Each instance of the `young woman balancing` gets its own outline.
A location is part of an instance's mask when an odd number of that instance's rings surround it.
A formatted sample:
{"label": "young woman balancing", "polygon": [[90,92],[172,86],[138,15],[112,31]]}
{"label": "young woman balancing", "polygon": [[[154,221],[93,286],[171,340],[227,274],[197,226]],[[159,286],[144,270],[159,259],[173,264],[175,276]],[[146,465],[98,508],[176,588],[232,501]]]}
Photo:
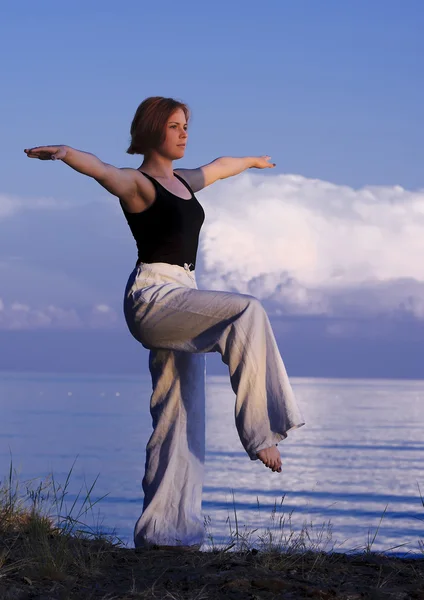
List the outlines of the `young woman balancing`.
{"label": "young woman balancing", "polygon": [[154,430],[147,444],[145,472],[142,484],[144,495],[143,511],[134,528],[134,546],[181,546],[199,548],[204,538],[204,527],[201,511],[205,450],[205,352],[218,352],[229,369],[230,381],[235,394],[235,422],[242,445],[251,460],[259,459],[274,472],[281,472],[281,458],[276,444],[287,436],[287,431],[305,424],[298,407],[266,313],[259,300],[249,295],[219,291],[198,290],[195,269],[199,233],[204,220],[204,211],[195,196],[196,192],[218,180],[236,175],[249,168],[274,168],[269,156],[236,158],[222,157],[198,168],[173,170],[173,161],[183,158],[187,142],[189,110],[186,105],[171,98],[149,97],[139,105],[131,125],[131,143],[127,153],[145,155],[140,168],[118,168],[103,162],[95,156],[64,145],[37,147],[25,150],[28,157],[49,160],[59,159],[77,171],[91,177],[118,198],[137,245],[138,258],[125,289],[123,308],[129,331],[148,350],[153,389],[150,404]]}

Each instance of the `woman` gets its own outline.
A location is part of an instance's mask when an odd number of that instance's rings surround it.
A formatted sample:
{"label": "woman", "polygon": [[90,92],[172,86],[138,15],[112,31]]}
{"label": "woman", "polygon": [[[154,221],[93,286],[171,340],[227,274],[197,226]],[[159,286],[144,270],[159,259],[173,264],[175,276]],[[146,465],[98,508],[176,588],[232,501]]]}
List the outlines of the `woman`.
{"label": "woman", "polygon": [[287,436],[287,432],[304,424],[290,385],[267,315],[260,302],[251,295],[198,289],[194,270],[200,229],[204,220],[204,211],[195,196],[196,192],[218,180],[233,176],[249,168],[273,168],[268,156],[237,158],[221,157],[199,168],[173,170],[173,161],[183,158],[187,142],[189,113],[187,105],[171,98],[149,97],[138,106],[131,127],[131,143],[127,153],[145,155],[140,168],[117,168],[101,161],[94,155],[63,145],[38,147],[24,150],[29,158],[60,160],[79,172],[92,177],[118,199],[138,247],[138,259],[127,283],[124,299],[124,313],[130,333],[149,351],[149,363],[153,389],[150,408],[153,421],[153,433],[147,445],[145,472],[142,485],[144,493],[143,511],[135,526],[134,541],[136,547],[181,545],[186,548],[199,548],[203,541],[204,529],[201,510],[205,449],[205,353],[218,351],[228,366],[232,388],[236,394],[235,421],[241,442],[251,460],[260,460],[273,471],[281,472],[281,458],[276,444]]}

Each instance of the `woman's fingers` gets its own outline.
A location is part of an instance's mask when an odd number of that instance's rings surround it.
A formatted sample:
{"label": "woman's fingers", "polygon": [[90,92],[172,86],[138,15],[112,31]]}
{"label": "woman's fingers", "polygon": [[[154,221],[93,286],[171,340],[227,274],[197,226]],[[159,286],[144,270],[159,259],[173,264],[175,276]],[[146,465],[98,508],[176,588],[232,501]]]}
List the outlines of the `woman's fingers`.
{"label": "woman's fingers", "polygon": [[276,164],[274,163],[270,163],[271,156],[269,155],[262,155],[260,158],[259,163],[257,166],[260,168],[272,168],[276,166]]}
{"label": "woman's fingers", "polygon": [[37,152],[27,152],[27,157],[32,158],[38,158],[42,160],[45,160],[50,159],[51,155],[52,154],[48,153],[39,151]]}
{"label": "woman's fingers", "polygon": [[46,149],[42,147],[35,147],[33,148],[23,150],[28,154],[33,154],[33,155],[38,153]]}
{"label": "woman's fingers", "polygon": [[29,158],[38,158],[41,160],[54,160],[63,158],[66,154],[66,149],[61,146],[43,146],[39,147],[35,147],[28,149],[23,149]]}
{"label": "woman's fingers", "polygon": [[42,156],[42,154],[38,153],[27,152],[27,157],[32,158],[41,158]]}
{"label": "woman's fingers", "polygon": [[267,167],[272,168],[276,166],[276,164],[274,163],[269,163],[269,162],[271,158],[271,156],[267,155],[263,158],[265,158],[267,162]]}
{"label": "woman's fingers", "polygon": [[28,157],[32,158],[41,157],[41,156],[46,154],[46,149],[41,147],[42,148],[33,148],[24,150],[26,153]]}

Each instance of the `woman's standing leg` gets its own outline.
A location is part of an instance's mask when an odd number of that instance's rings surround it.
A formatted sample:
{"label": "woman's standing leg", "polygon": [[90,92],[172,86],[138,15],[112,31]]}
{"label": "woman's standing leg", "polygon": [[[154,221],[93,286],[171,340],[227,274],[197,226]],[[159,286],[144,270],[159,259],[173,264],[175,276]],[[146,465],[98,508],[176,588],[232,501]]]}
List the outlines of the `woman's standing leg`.
{"label": "woman's standing leg", "polygon": [[136,547],[153,544],[166,545],[201,545],[204,537],[204,527],[201,510],[205,454],[205,355],[161,349],[150,351],[149,362],[153,389],[150,406],[154,430],[147,445],[145,472],[142,484],[144,495],[143,511],[135,526],[134,541]]}

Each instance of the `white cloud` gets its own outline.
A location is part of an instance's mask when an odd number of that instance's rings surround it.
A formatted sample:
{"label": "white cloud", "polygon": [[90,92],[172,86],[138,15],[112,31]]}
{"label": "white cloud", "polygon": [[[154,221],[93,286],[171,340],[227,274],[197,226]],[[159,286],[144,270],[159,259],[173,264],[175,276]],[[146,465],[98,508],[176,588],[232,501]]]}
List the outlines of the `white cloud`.
{"label": "white cloud", "polygon": [[11,306],[11,310],[14,311],[18,311],[29,312],[29,306],[27,305],[15,302]]}
{"label": "white cloud", "polygon": [[80,328],[83,326],[83,322],[74,309],[64,309],[51,305],[43,307],[32,307],[27,304],[23,304],[18,302],[14,302],[9,305],[2,303],[3,308],[0,313],[0,328],[10,330],[28,329],[49,328],[62,328],[69,329]]}
{"label": "white cloud", "polygon": [[421,319],[424,315],[424,190],[408,191],[399,186],[383,187],[369,186],[358,190],[296,175],[257,175],[249,172],[202,190],[201,200],[205,208],[206,219],[201,239],[201,248],[206,269],[201,284],[218,289],[230,289],[255,295],[286,313],[319,314],[338,314],[342,310],[359,309],[370,314],[398,311],[410,312]]}
{"label": "white cloud", "polygon": [[0,219],[10,217],[23,210],[32,210],[65,209],[70,207],[70,204],[64,201],[59,201],[51,197],[29,198],[24,198],[8,194],[0,194]]}
{"label": "white cloud", "polygon": [[51,328],[60,329],[84,329],[91,328],[111,329],[115,327],[119,319],[119,315],[112,307],[105,305],[100,305],[89,307],[85,310],[81,309],[67,308],[59,307],[51,304],[46,306],[39,307],[35,307],[17,302],[6,305],[0,298],[0,329],[7,330]]}
{"label": "white cloud", "polygon": [[92,310],[87,319],[87,323],[90,328],[97,329],[111,329],[115,328],[121,316],[116,313],[110,306],[103,304],[95,305]]}
{"label": "white cloud", "polygon": [[0,194],[0,219],[3,218],[7,217],[13,214],[16,210],[16,206],[14,202],[13,201],[12,197],[4,195],[5,194]]}
{"label": "white cloud", "polygon": [[111,309],[109,306],[102,304],[98,305],[97,304],[94,308],[94,311],[101,313],[108,313],[112,310]]}

